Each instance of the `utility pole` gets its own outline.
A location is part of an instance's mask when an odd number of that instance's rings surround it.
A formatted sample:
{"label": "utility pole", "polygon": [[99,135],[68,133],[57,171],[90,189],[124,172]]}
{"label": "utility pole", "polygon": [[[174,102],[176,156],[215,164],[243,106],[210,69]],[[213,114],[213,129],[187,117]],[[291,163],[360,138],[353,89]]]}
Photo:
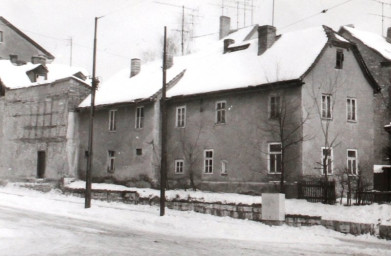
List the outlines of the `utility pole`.
{"label": "utility pole", "polygon": [[90,115],[89,126],[88,148],[88,152],[86,178],[85,201],[85,208],[91,208],[91,182],[92,170],[93,148],[93,123],[95,108],[95,93],[99,82],[96,77],[96,61],[97,39],[97,26],[99,17],[95,17],[94,41],[93,52],[93,72],[92,76],[91,97]]}
{"label": "utility pole", "polygon": [[73,50],[73,40],[71,36],[70,39],[70,66],[72,66],[72,62]]}
{"label": "utility pole", "polygon": [[184,15],[185,15],[184,11],[185,7],[183,5],[182,8],[182,22],[181,37],[181,47],[182,57],[184,54]]}
{"label": "utility pole", "polygon": [[274,19],[275,5],[275,0],[273,0],[272,7],[272,26],[274,26]]}
{"label": "utility pole", "polygon": [[166,26],[164,28],[164,46],[163,53],[163,81],[162,86],[161,109],[161,156],[160,179],[160,216],[164,216],[165,212],[165,194],[167,174],[167,120],[166,97],[166,65],[167,51],[166,46],[167,48],[167,42],[166,44],[167,39]]}

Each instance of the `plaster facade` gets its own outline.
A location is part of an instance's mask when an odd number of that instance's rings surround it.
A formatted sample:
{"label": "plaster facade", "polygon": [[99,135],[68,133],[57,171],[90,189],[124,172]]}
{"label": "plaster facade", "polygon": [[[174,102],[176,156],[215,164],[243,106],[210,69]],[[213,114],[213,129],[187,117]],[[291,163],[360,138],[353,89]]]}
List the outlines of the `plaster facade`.
{"label": "plaster facade", "polygon": [[[34,178],[59,179],[65,176],[76,176],[78,159],[77,148],[79,137],[76,129],[78,118],[74,111],[76,106],[89,94],[88,86],[76,79],[68,78],[51,83],[19,89],[7,90],[6,95],[0,98],[1,116],[0,120],[1,126],[0,142],[1,146],[0,167],[0,175],[4,178],[17,179]],[[39,168],[43,168],[39,174]]]}

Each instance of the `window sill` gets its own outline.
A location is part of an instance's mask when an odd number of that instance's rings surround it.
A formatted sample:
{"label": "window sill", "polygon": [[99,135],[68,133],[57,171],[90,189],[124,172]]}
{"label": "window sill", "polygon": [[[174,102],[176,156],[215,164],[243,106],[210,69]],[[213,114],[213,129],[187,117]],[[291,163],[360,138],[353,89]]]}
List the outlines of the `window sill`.
{"label": "window sill", "polygon": [[347,120],[347,123],[353,123],[353,124],[357,123],[357,120]]}
{"label": "window sill", "polygon": [[185,173],[181,172],[183,173],[177,172],[175,172],[175,175],[183,175]]}
{"label": "window sill", "polygon": [[268,172],[268,175],[281,175],[281,172],[272,172],[274,173]]}
{"label": "window sill", "polygon": [[221,176],[228,176],[228,173],[221,173]]}
{"label": "window sill", "polygon": [[203,172],[204,175],[213,175],[213,171],[212,173],[207,173]]}
{"label": "window sill", "polygon": [[118,131],[116,130],[108,130],[109,133],[116,133]]}
{"label": "window sill", "polygon": [[224,126],[228,123],[224,122],[226,123],[215,123],[214,126]]}
{"label": "window sill", "polygon": [[322,117],[321,120],[324,121],[333,121],[333,118],[326,118]]}
{"label": "window sill", "polygon": [[187,127],[185,126],[175,126],[175,128],[180,129],[185,129]]}

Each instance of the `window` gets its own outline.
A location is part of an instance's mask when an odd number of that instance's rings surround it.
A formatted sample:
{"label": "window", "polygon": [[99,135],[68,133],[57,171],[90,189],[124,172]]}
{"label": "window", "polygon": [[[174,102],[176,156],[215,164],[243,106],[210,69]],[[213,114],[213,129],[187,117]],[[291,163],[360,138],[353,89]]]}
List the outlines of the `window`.
{"label": "window", "polygon": [[186,108],[185,106],[181,106],[176,108],[176,127],[184,128],[185,126],[186,112]]}
{"label": "window", "polygon": [[0,43],[4,42],[3,41],[3,31],[0,31]]}
{"label": "window", "polygon": [[213,173],[213,150],[205,150],[204,153],[204,173],[210,174]]}
{"label": "window", "polygon": [[329,175],[333,173],[333,150],[332,148],[328,148],[322,147],[322,155],[321,162],[322,170],[322,174],[326,174],[325,173],[327,169],[327,174]]}
{"label": "window", "polygon": [[116,131],[116,116],[117,110],[110,110],[109,113],[109,131]]}
{"label": "window", "polygon": [[141,156],[142,154],[142,149],[141,148],[137,148],[136,150],[136,154],[137,156]]}
{"label": "window", "polygon": [[348,149],[347,152],[347,169],[350,174],[357,175],[357,150]]}
{"label": "window", "polygon": [[45,82],[43,81],[47,80],[47,75],[45,74],[35,74],[35,82]]}
{"label": "window", "polygon": [[228,167],[228,162],[226,160],[222,160],[224,161],[221,161],[221,175],[227,175],[228,173],[228,169],[227,171]]}
{"label": "window", "polygon": [[184,160],[175,160],[175,173],[178,174],[183,174],[184,170]]}
{"label": "window", "polygon": [[281,109],[280,108],[280,96],[271,96],[270,99],[270,119],[277,119],[279,118]]}
{"label": "window", "polygon": [[321,107],[322,117],[324,119],[331,119],[332,117],[331,99],[331,95],[327,94],[323,94],[322,97],[322,103]]}
{"label": "window", "polygon": [[136,129],[140,129],[143,128],[144,112],[144,107],[140,106],[142,107],[137,107],[136,110],[136,118],[135,127]]}
{"label": "window", "polygon": [[356,103],[356,99],[352,98],[347,98],[347,121],[356,122],[357,120],[356,112],[357,108]]}
{"label": "window", "polygon": [[108,172],[114,172],[115,168],[115,151],[113,151],[109,150],[108,153]]}
{"label": "window", "polygon": [[343,50],[339,49],[337,49],[336,56],[336,67],[334,68],[338,69],[342,69],[343,67],[344,55]]}
{"label": "window", "polygon": [[226,103],[225,101],[221,101],[216,103],[216,123],[218,124],[222,124],[226,123],[225,112],[226,114]]}
{"label": "window", "polygon": [[275,173],[273,174],[281,173],[282,152],[282,150],[281,143],[270,143],[269,146],[269,161],[268,165],[269,169],[269,173]]}

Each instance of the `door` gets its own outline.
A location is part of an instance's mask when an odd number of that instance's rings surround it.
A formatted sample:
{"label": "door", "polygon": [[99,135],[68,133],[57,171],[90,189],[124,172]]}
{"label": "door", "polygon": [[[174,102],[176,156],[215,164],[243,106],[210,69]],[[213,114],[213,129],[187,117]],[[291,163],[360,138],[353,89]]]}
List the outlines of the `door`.
{"label": "door", "polygon": [[46,152],[44,151],[38,151],[37,168],[37,178],[44,178],[45,174],[46,156]]}

